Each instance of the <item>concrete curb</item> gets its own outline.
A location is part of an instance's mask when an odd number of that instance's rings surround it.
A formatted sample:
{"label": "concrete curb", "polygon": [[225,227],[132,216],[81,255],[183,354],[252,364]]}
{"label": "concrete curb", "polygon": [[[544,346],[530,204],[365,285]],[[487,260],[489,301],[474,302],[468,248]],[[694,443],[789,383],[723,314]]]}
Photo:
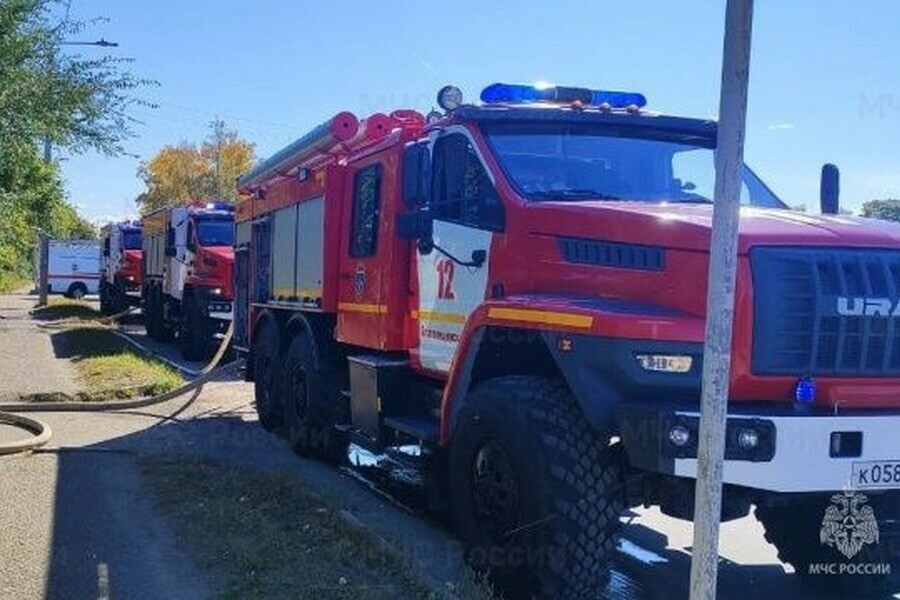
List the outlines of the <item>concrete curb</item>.
{"label": "concrete curb", "polygon": [[99,412],[140,408],[168,401],[203,385],[225,370],[237,368],[243,364],[243,359],[238,359],[214,369],[210,370],[180,387],[156,396],[128,400],[88,402],[24,402],[0,404],[0,411],[31,412]]}
{"label": "concrete curb", "polygon": [[[201,387],[221,372],[243,365],[244,359],[239,359],[218,367],[214,367],[222,358],[230,343],[233,333],[233,321],[216,353],[206,366],[198,372],[198,376],[179,388],[151,397],[120,401],[102,402],[25,402],[0,404],[0,411],[31,412],[104,412],[140,408],[169,401],[185,393]],[[0,445],[0,455],[11,454],[35,450],[44,445],[51,439],[52,431],[47,425],[37,420],[7,412],[0,412],[0,421],[29,431],[35,434],[33,438]],[[115,332],[146,352],[149,350],[120,333]],[[122,315],[113,315],[117,318]]]}

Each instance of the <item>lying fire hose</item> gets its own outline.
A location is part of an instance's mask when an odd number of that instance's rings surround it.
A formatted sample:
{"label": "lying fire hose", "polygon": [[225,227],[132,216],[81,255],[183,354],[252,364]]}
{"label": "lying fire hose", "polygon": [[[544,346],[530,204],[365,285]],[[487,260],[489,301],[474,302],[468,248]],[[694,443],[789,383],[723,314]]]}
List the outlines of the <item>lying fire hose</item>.
{"label": "lying fire hose", "polygon": [[[133,409],[163,403],[202,386],[223,371],[235,368],[242,363],[242,358],[218,367],[215,367],[225,354],[232,338],[234,325],[232,321],[213,358],[197,373],[197,377],[178,388],[155,396],[130,400],[107,402],[45,402],[19,403],[11,405],[0,405],[0,424],[10,425],[28,431],[33,437],[8,443],[0,444],[0,455],[4,455],[32,451],[46,444],[51,438],[52,432],[49,426],[38,420],[3,411],[3,409],[19,412],[95,412]],[[63,319],[58,321],[43,324],[43,328],[58,328],[65,323],[85,322],[78,319]],[[132,309],[96,321],[102,324],[112,323],[130,313]],[[118,334],[145,352],[149,351],[124,334]]]}

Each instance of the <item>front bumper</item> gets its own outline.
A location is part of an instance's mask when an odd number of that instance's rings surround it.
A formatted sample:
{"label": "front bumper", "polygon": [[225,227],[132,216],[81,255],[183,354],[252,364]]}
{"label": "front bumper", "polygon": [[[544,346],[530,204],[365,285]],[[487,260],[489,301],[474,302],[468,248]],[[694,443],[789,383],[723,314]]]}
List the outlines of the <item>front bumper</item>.
{"label": "front bumper", "polygon": [[233,300],[219,296],[207,295],[205,299],[206,305],[207,315],[212,319],[223,321],[231,321],[233,318]]}
{"label": "front bumper", "polygon": [[[822,492],[849,489],[900,489],[900,411],[862,411],[835,415],[823,412],[784,410],[756,405],[729,412],[726,436],[726,457],[723,473],[723,483],[760,490],[776,492]],[[633,403],[619,407],[616,415],[620,436],[633,466],[642,470],[689,478],[696,478],[699,413],[696,408],[682,409]],[[750,450],[739,445],[740,433],[749,429],[756,431],[757,446]],[[688,432],[689,441],[679,446],[671,441],[669,433],[675,427]]]}

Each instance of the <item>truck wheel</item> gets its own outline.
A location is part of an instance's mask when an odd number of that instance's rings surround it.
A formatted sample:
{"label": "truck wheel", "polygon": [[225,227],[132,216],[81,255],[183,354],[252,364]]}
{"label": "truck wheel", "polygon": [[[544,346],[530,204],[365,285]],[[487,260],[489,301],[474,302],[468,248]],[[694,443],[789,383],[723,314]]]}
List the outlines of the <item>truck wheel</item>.
{"label": "truck wheel", "polygon": [[209,340],[210,336],[206,330],[205,323],[206,317],[202,313],[199,306],[192,296],[187,296],[184,301],[179,330],[179,342],[182,354],[185,359],[191,361],[203,360],[208,356]]}
{"label": "truck wheel", "polygon": [[539,377],[511,376],[487,380],[470,393],[462,410],[451,442],[449,476],[458,533],[467,546],[467,558],[474,568],[488,573],[495,585],[510,597],[585,598],[601,589],[617,544],[624,498],[620,468],[605,438],[587,425],[565,384]]}
{"label": "truck wheel", "polygon": [[166,312],[165,308],[166,299],[161,288],[157,289],[156,315],[157,339],[162,342],[172,342],[175,337],[177,323],[173,325],[171,322],[166,320]]}
{"label": "truck wheel", "polygon": [[160,316],[157,307],[157,295],[155,286],[147,286],[143,308],[143,316],[145,327],[148,337],[155,340],[159,339],[159,322]]}
{"label": "truck wheel", "polygon": [[[838,512],[852,513],[856,510],[832,500],[844,494],[818,495],[781,501],[775,500],[768,504],[758,506],[754,514],[765,529],[765,539],[777,548],[779,560],[792,565],[797,574],[816,589],[847,592],[854,597],[866,595],[900,592],[900,578],[897,573],[896,549],[900,543],[900,493],[890,492],[882,495],[868,495],[865,504],[871,507],[879,529],[878,542],[864,545],[849,559],[825,539],[824,524],[826,511],[833,505]],[[862,522],[858,515],[845,517],[841,525],[851,525],[841,533],[851,538]],[[887,573],[865,572],[870,566],[889,565]],[[833,564],[834,573],[828,570]]]}
{"label": "truck wheel", "polygon": [[110,302],[109,291],[109,286],[105,282],[101,282],[99,289],[100,312],[105,316],[113,314]]}
{"label": "truck wheel", "polygon": [[69,298],[77,300],[81,300],[87,293],[87,289],[85,285],[81,282],[77,282],[70,285],[65,296]]}
{"label": "truck wheel", "polygon": [[257,338],[254,342],[253,349],[254,389],[256,408],[260,423],[267,431],[278,431],[283,425],[283,409],[280,391],[279,379],[281,368],[279,358],[279,343],[277,331],[271,323],[263,323],[256,334]]}
{"label": "truck wheel", "polygon": [[333,374],[317,360],[312,341],[307,333],[301,332],[293,337],[285,359],[283,380],[285,387],[284,395],[285,423],[291,445],[298,454],[319,458],[332,463],[340,463],[346,460],[348,444],[346,436],[334,427],[335,423],[332,413],[338,392],[333,383]]}

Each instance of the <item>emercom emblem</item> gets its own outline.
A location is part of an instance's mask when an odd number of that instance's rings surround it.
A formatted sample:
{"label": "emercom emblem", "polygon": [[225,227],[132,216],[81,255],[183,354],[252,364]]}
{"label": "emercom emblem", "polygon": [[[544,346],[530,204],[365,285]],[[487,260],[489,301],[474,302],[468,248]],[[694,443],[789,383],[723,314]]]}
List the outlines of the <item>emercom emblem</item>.
{"label": "emercom emblem", "polygon": [[868,498],[860,493],[849,491],[831,496],[832,504],[826,508],[820,532],[820,539],[822,544],[835,548],[848,559],[853,559],[867,544],[879,544],[879,529],[873,508],[867,504]]}

